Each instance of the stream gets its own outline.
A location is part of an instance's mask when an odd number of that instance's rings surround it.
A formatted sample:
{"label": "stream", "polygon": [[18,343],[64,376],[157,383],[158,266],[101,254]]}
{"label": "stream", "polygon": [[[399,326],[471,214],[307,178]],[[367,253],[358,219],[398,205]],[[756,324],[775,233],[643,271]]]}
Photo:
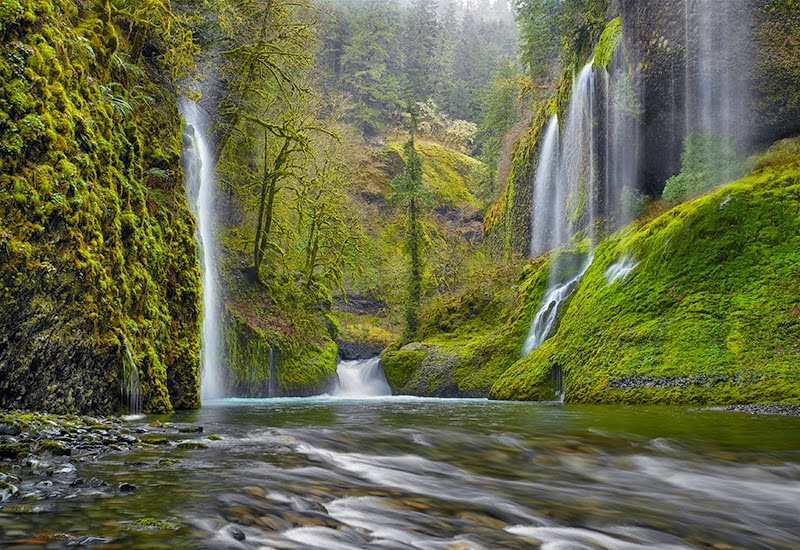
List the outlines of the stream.
{"label": "stream", "polygon": [[[501,402],[390,397],[356,400],[325,397],[298,399],[218,400],[200,409],[157,418],[179,425],[199,426],[223,438],[198,451],[162,446],[138,449],[78,465],[80,478],[97,478],[113,486],[129,482],[139,489],[125,494],[86,490],[71,498],[40,500],[23,507],[0,510],[0,548],[27,541],[26,548],[35,547],[37,533],[64,533],[106,543],[101,548],[538,548],[555,549],[718,548],[800,548],[800,418],[669,407],[569,406]],[[174,529],[130,529],[135,519],[149,517],[174,523]],[[156,416],[132,420],[131,427],[147,426]],[[64,543],[50,540],[39,548],[62,548]]]}

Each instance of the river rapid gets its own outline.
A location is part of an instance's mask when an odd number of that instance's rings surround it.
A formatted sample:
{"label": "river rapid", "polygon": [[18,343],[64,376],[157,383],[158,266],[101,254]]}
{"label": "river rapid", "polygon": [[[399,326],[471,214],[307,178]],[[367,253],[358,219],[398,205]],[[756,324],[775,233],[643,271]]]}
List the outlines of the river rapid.
{"label": "river rapid", "polygon": [[[194,411],[163,417],[142,417],[129,422],[131,428],[146,427],[155,419],[179,426],[202,426],[207,449],[179,449],[174,443],[193,436],[175,433],[170,445],[147,446],[78,465],[77,475],[84,479],[97,478],[112,487],[128,482],[139,489],[125,493],[86,489],[66,498],[46,499],[0,510],[0,547],[65,547],[63,540],[42,541],[41,533],[70,533],[70,540],[106,548],[446,548],[638,549],[643,548],[800,548],[800,418],[669,407],[580,406],[388,397],[356,400],[323,397],[304,399],[219,400]],[[134,527],[133,521],[147,517],[169,522],[169,527]],[[222,439],[206,439],[211,432]]]}

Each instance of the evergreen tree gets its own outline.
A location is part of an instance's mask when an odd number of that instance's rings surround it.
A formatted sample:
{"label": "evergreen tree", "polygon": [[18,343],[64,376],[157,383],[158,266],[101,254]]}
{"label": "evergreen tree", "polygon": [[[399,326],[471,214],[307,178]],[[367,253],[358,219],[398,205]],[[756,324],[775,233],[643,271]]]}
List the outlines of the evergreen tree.
{"label": "evergreen tree", "polygon": [[411,117],[411,129],[410,136],[404,147],[405,165],[403,173],[392,181],[393,194],[391,200],[406,210],[406,234],[404,242],[405,250],[408,255],[409,264],[407,277],[404,313],[405,324],[404,337],[411,340],[419,328],[419,310],[423,288],[425,232],[421,218],[423,207],[428,197],[422,181],[422,160],[415,148],[414,138],[416,129],[416,117],[411,106],[409,106]]}
{"label": "evergreen tree", "polygon": [[413,102],[420,101],[425,101],[433,96],[436,65],[435,55],[440,29],[437,13],[438,4],[437,0],[412,0],[410,9],[408,13],[404,41],[405,65],[404,71],[405,81],[405,99]]}

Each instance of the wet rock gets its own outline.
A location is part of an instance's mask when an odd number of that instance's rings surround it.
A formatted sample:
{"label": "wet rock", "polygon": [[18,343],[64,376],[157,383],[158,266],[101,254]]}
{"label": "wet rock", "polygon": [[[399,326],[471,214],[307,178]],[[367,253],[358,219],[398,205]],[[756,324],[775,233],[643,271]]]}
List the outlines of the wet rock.
{"label": "wet rock", "polygon": [[178,449],[208,449],[208,444],[198,441],[184,441],[178,444]]}
{"label": "wet rock", "polygon": [[272,530],[277,532],[285,530],[291,527],[291,524],[280,518],[268,516],[261,516],[256,519],[256,523],[260,526],[264,528]]}
{"label": "wet rock", "polygon": [[92,477],[87,483],[87,485],[91,488],[96,488],[107,487],[108,485],[106,482],[99,479],[95,477]]}
{"label": "wet rock", "polygon": [[465,511],[458,513],[457,518],[492,529],[504,529],[510,525],[503,521],[484,514],[468,511]]}
{"label": "wet rock", "polygon": [[0,502],[5,502],[11,498],[19,495],[19,490],[17,486],[11,484],[4,481],[0,481]]}
{"label": "wet rock", "polygon": [[0,435],[8,435],[15,436],[21,433],[20,427],[15,424],[0,423]]}
{"label": "wet rock", "polygon": [[114,541],[112,539],[103,537],[85,536],[74,540],[67,543],[67,547],[75,547],[88,546],[108,544]]}
{"label": "wet rock", "polygon": [[142,442],[149,445],[166,446],[170,445],[169,441],[166,437],[160,436],[153,436],[147,437],[141,439]]}
{"label": "wet rock", "polygon": [[243,493],[259,498],[265,498],[265,492],[263,488],[253,486],[243,488]]}
{"label": "wet rock", "polygon": [[56,456],[67,456],[71,455],[71,449],[66,445],[58,441],[48,439],[40,441],[39,442],[36,448],[38,453],[49,454]]}
{"label": "wet rock", "polygon": [[14,442],[0,444],[0,459],[3,458],[16,459],[30,452],[30,447],[26,444]]}
{"label": "wet rock", "polygon": [[244,532],[241,528],[235,526],[231,526],[230,529],[231,536],[235,539],[239,541],[243,541],[247,538]]}
{"label": "wet rock", "polygon": [[206,439],[213,441],[221,441],[223,438],[216,434],[211,434],[207,436]]}
{"label": "wet rock", "polygon": [[762,405],[751,404],[747,405],[736,405],[723,407],[722,410],[737,412],[742,412],[750,414],[771,415],[800,416],[800,404],[768,404]]}
{"label": "wet rock", "polygon": [[187,434],[192,433],[202,433],[203,431],[203,427],[201,426],[195,426],[191,427],[187,427],[179,428],[178,431],[179,433],[183,433]]}
{"label": "wet rock", "polygon": [[128,483],[121,483],[118,487],[118,491],[121,493],[133,492],[139,489],[138,488],[138,487],[132,484]]}
{"label": "wet rock", "polygon": [[157,420],[154,420],[150,422],[149,426],[153,428],[160,428],[164,425],[162,423]]}

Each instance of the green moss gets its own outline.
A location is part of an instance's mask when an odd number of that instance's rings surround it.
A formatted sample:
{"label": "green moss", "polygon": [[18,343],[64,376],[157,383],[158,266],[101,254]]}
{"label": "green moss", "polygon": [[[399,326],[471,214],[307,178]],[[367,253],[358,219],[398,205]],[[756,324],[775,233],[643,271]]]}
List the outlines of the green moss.
{"label": "green moss", "polygon": [[176,446],[180,449],[198,450],[199,449],[206,449],[209,447],[206,443],[199,441],[182,441]]}
{"label": "green moss", "polygon": [[205,438],[212,441],[221,441],[223,438],[220,436],[216,434],[210,434]]}
{"label": "green moss", "polygon": [[[126,44],[113,41],[117,31],[90,6],[69,1],[20,0],[0,3],[0,31],[7,39],[0,62],[0,230],[0,284],[0,300],[15,317],[0,316],[5,338],[24,343],[10,354],[0,351],[0,397],[21,395],[13,388],[27,387],[23,401],[8,401],[9,405],[65,411],[87,410],[111,413],[124,409],[119,397],[125,355],[132,353],[140,376],[143,409],[151,413],[199,406],[199,364],[200,282],[193,238],[194,223],[184,198],[179,153],[180,125],[173,88],[157,87],[149,66],[122,76],[116,56],[125,54]],[[140,101],[130,95],[136,89],[152,98],[152,102]],[[160,200],[148,200],[151,185],[159,188]],[[156,180],[149,176],[153,167],[170,178]],[[64,383],[81,378],[83,384]]]}
{"label": "green moss", "polygon": [[[563,312],[556,333],[539,348],[509,369],[494,385],[490,396],[501,399],[542,399],[550,373],[560,368],[566,376],[566,400],[572,402],[679,403],[725,403],[797,401],[800,397],[800,379],[795,368],[800,358],[800,238],[797,228],[800,215],[800,163],[796,142],[780,143],[756,160],[759,168],[749,176],[669,211],[641,227],[631,225],[597,246],[593,263]],[[608,283],[605,270],[628,255],[639,264],[626,278]]]}
{"label": "green moss", "polygon": [[2,443],[0,446],[0,458],[8,458],[15,459],[19,457],[29,453],[30,449],[27,444],[19,443]]}
{"label": "green moss", "polygon": [[607,69],[611,62],[614,54],[620,43],[622,36],[622,21],[620,16],[610,21],[609,21],[599,38],[594,51],[594,69],[597,70],[598,68]]}
{"label": "green moss", "polygon": [[48,453],[57,456],[65,456],[71,454],[71,449],[67,446],[60,442],[51,440],[42,440],[37,445],[37,452],[42,453]]}
{"label": "green moss", "polygon": [[[423,161],[423,182],[426,188],[435,198],[438,203],[462,207],[477,207],[478,201],[474,195],[477,189],[477,182],[473,177],[482,163],[475,159],[464,154],[434,142],[426,141],[416,141],[416,149]],[[403,153],[403,142],[397,141],[390,141],[387,146],[388,152],[402,159]]]}
{"label": "green moss", "polygon": [[145,517],[137,520],[132,523],[134,528],[140,528],[160,530],[178,530],[179,526],[174,523],[150,517]]}

